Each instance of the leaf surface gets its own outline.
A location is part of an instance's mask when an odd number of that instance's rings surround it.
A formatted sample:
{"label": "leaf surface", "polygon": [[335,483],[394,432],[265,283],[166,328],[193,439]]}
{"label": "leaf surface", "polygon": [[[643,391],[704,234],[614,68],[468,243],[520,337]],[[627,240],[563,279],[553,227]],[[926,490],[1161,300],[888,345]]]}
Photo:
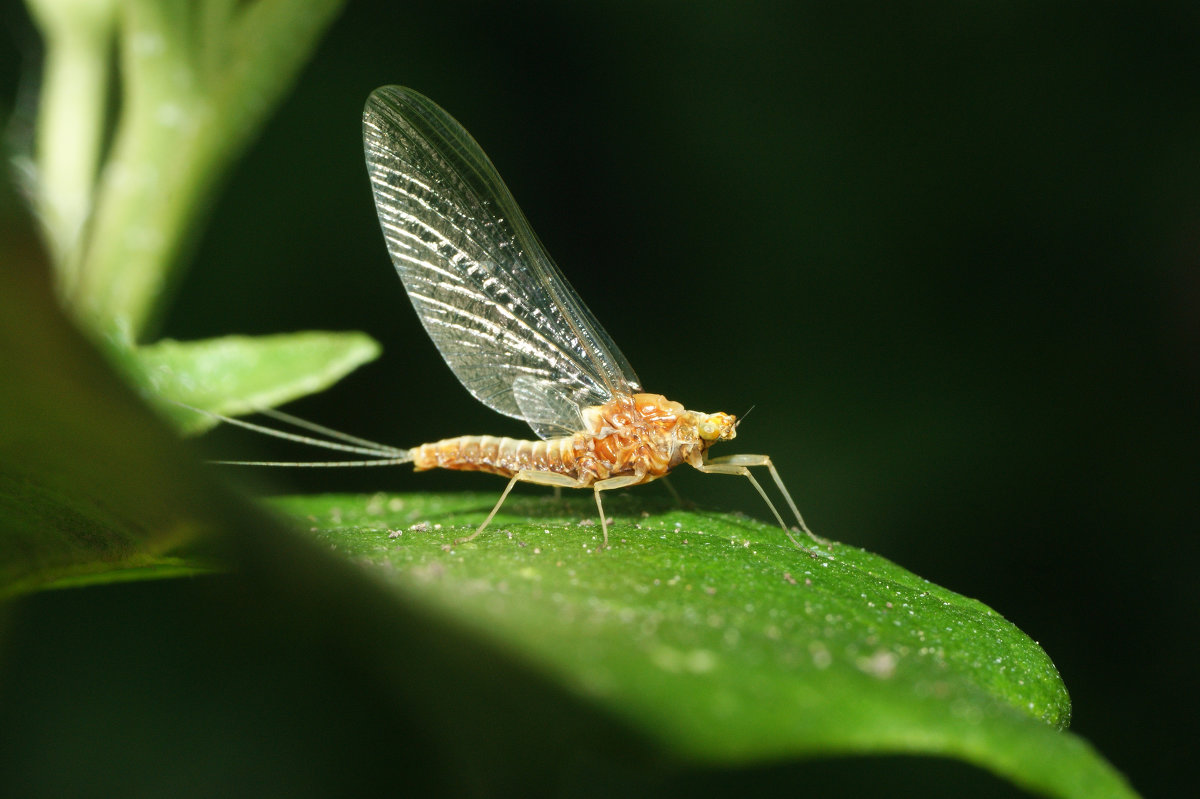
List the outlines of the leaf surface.
{"label": "leaf surface", "polygon": [[[310,331],[255,337],[234,335],[211,339],[184,342],[167,339],[137,349],[134,354],[136,369],[154,396],[223,415],[236,416],[279,405],[325,389],[356,368],[378,357],[381,347],[365,333]],[[174,418],[187,433],[199,433],[218,424],[214,418],[173,405],[163,404],[164,412]]]}
{"label": "leaf surface", "polygon": [[617,522],[610,526],[611,549],[598,551],[600,534],[586,500],[511,499],[489,529],[469,544],[453,543],[482,520],[495,496],[460,494],[440,496],[332,496],[281,498],[277,506],[303,519],[317,540],[353,560],[403,598],[425,604],[541,670],[552,680],[594,701],[685,760],[737,764],[834,754],[922,754],[961,758],[1051,797],[1132,796],[1127,784],[1083,740],[1061,730],[1070,718],[1070,699],[1049,657],[1027,636],[985,605],[929,583],[880,556],[843,544],[795,549],[776,528],[734,515],[669,511],[643,516],[629,500],[611,501]]}
{"label": "leaf surface", "polygon": [[210,558],[184,550],[223,527],[230,514],[245,513],[245,506],[219,487],[113,371],[87,339],[66,321],[52,294],[38,247],[27,232],[0,242],[0,410],[0,598],[55,585],[142,579],[211,570]]}

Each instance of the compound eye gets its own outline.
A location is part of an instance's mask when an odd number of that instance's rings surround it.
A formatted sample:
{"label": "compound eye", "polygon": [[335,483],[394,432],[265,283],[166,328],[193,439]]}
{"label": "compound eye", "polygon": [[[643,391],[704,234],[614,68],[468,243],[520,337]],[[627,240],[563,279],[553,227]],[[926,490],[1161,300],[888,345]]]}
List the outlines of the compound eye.
{"label": "compound eye", "polygon": [[720,435],[720,426],[710,420],[706,420],[698,426],[698,432],[701,438],[707,441],[712,441],[717,439]]}

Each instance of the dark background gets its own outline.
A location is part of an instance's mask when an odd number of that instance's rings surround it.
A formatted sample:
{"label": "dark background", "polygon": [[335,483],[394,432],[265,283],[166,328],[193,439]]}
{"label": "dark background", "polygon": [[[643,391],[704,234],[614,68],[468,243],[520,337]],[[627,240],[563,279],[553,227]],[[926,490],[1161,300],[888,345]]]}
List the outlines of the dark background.
{"label": "dark background", "polygon": [[[1200,351],[1200,13],[1188,3],[839,4],[832,8],[785,3],[498,3],[430,2],[351,4],[220,196],[161,333],[181,339],[319,328],[366,330],[384,344],[385,356],[320,397],[294,404],[297,414],[401,446],[459,433],[528,434],[523,427],[480,406],[459,386],[424,335],[390,266],[377,225],[361,156],[360,111],[370,89],[402,83],[427,94],[458,118],[486,149],[559,265],[634,364],[645,386],[700,410],[753,411],[732,451],[771,453],[814,530],[880,552],[936,583],[984,601],[1039,641],[1058,665],[1075,702],[1073,729],[1091,741],[1147,795],[1175,796],[1196,749],[1194,662]],[[280,488],[412,491],[501,488],[493,477],[367,471],[272,476]],[[685,475],[675,485],[713,506],[766,514],[740,481]]]}

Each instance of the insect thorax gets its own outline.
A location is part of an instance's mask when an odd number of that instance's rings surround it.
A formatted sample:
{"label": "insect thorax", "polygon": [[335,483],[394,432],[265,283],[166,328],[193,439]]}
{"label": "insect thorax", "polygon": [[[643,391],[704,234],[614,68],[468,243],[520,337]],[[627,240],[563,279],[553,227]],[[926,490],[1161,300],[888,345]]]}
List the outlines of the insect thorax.
{"label": "insect thorax", "polygon": [[[664,475],[683,462],[699,464],[710,444],[722,437],[731,438],[735,418],[726,414],[709,415],[686,410],[683,405],[659,395],[642,393],[629,396],[617,397],[604,405],[586,409],[583,414],[588,430],[576,436],[576,455],[581,467],[596,479],[625,474],[638,474],[648,481]],[[727,418],[729,435],[706,439],[699,431],[706,422],[717,417]]]}

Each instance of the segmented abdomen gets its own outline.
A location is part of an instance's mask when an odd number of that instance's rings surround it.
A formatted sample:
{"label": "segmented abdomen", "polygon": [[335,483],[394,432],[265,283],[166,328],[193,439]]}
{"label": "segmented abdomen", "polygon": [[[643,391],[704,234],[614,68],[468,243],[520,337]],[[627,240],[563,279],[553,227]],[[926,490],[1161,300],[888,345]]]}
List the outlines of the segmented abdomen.
{"label": "segmented abdomen", "polygon": [[421,445],[412,450],[414,466],[417,471],[439,468],[469,471],[481,471],[510,477],[522,470],[546,471],[577,477],[572,437],[533,441],[490,436],[461,436]]}

